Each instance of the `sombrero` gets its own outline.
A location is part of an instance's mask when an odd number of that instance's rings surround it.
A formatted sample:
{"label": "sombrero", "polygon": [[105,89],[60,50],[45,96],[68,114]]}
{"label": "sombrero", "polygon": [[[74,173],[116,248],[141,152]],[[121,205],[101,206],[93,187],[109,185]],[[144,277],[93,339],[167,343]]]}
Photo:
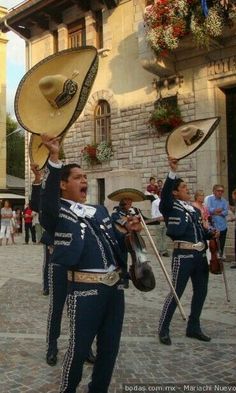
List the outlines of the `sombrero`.
{"label": "sombrero", "polygon": [[183,124],[172,131],[167,138],[166,143],[166,151],[168,155],[177,159],[181,159],[189,155],[195,151],[201,146],[205,143],[210,136],[218,125],[220,121],[220,117],[212,117],[214,118],[209,118],[197,120]]}
{"label": "sombrero", "polygon": [[96,48],[89,46],[73,48],[58,52],[44,59],[31,68],[25,75],[20,82],[15,97],[15,113],[18,121],[23,128],[32,133],[39,134],[46,133],[53,137],[61,135],[64,132],[74,123],[82,111],[85,105],[97,73],[98,63],[98,57]]}
{"label": "sombrero", "polygon": [[130,199],[134,202],[140,202],[145,200],[146,198],[143,192],[140,191],[132,188],[124,188],[113,192],[107,196],[110,200],[116,201],[120,201],[123,199]]}
{"label": "sombrero", "polygon": [[[40,171],[45,165],[49,157],[49,152],[45,145],[42,142],[41,136],[36,134],[31,134],[29,144],[29,151],[30,161],[38,165]],[[66,134],[65,132],[61,137],[60,145],[61,145]]]}

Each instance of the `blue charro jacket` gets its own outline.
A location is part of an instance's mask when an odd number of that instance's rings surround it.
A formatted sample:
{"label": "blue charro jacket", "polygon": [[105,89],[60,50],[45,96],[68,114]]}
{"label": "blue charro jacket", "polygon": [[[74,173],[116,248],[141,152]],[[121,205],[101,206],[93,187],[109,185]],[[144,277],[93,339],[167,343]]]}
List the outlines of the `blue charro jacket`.
{"label": "blue charro jacket", "polygon": [[200,209],[194,208],[195,212],[189,212],[179,201],[174,198],[172,193],[174,185],[175,180],[167,177],[161,195],[161,199],[159,208],[161,213],[164,217],[167,229],[166,234],[173,240],[191,242],[196,243],[200,241],[206,242],[206,240],[212,238],[212,232],[204,228],[202,224],[201,214]]}
{"label": "blue charro jacket", "polygon": [[54,239],[54,249],[51,261],[60,264],[64,265],[74,270],[89,269],[106,269],[111,263],[123,268],[125,259],[126,249],[124,239],[124,235],[118,232],[115,228],[108,213],[107,209],[103,206],[98,205],[94,206],[96,209],[95,215],[91,218],[85,218],[79,217],[70,209],[71,205],[66,201],[60,198],[60,178],[61,170],[48,165],[42,185],[41,192],[40,220],[41,224],[45,229]]}

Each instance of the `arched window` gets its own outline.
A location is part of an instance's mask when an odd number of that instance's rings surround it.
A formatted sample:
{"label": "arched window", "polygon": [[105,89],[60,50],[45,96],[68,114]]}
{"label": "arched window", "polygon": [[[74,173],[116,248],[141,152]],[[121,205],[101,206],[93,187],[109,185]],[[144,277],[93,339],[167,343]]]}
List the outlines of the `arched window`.
{"label": "arched window", "polygon": [[111,120],[110,107],[109,103],[105,100],[99,100],[94,112],[94,135],[95,143],[99,143],[103,141],[110,143],[110,126]]}

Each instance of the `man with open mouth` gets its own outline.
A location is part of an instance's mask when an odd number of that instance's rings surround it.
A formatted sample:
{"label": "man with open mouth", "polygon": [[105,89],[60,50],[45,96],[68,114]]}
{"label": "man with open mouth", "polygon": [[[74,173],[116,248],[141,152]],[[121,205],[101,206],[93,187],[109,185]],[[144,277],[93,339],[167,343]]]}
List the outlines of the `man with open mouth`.
{"label": "man with open mouth", "polygon": [[[124,239],[125,235],[117,230],[113,224],[107,210],[104,206],[97,206],[85,205],[88,187],[87,175],[78,164],[70,164],[63,166],[59,160],[60,138],[52,138],[47,135],[42,135],[42,141],[48,149],[50,154],[48,164],[42,184],[41,199],[41,224],[54,238],[54,249],[51,257],[57,264],[66,266],[68,282],[68,302],[70,322],[70,340],[63,364],[60,393],[75,393],[82,376],[83,365],[96,335],[97,353],[88,393],[107,393],[119,348],[124,312],[124,297],[123,288],[120,284],[120,273],[125,264],[125,257],[127,252]],[[141,231],[141,225],[138,216],[130,216],[125,229],[131,231]]]}

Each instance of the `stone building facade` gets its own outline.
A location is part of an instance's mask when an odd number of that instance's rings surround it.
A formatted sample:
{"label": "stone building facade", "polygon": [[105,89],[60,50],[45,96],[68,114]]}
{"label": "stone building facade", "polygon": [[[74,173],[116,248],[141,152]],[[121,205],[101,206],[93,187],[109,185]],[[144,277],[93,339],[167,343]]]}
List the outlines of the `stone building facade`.
{"label": "stone building facade", "polygon": [[[42,59],[58,50],[67,49],[71,28],[76,22],[83,19],[85,35],[83,37],[85,44],[97,46],[99,54],[99,65],[98,74],[84,110],[65,137],[63,147],[67,162],[77,161],[87,170],[90,184],[89,199],[91,203],[104,202],[111,210],[113,205],[106,197],[110,192],[121,187],[135,187],[144,191],[151,175],[163,180],[166,176],[167,166],[165,144],[167,136],[160,136],[147,124],[156,99],[176,96],[184,122],[208,117],[221,116],[221,122],[217,129],[200,149],[180,162],[180,175],[189,182],[191,191],[201,188],[210,195],[214,183],[223,183],[226,191],[225,196],[229,200],[232,189],[236,187],[236,160],[235,156],[236,142],[236,118],[232,109],[236,85],[236,40],[235,29],[226,32],[222,42],[212,42],[208,51],[194,48],[190,37],[182,40],[181,46],[166,58],[156,57],[147,46],[144,35],[143,15],[146,3],[144,0],[98,1],[87,2],[68,0],[57,5],[55,0],[35,0],[25,2],[10,13],[6,18],[9,28],[20,34],[25,34],[28,64],[28,69]],[[100,101],[106,101],[110,108],[110,140],[113,150],[113,157],[107,162],[89,166],[82,159],[81,151],[86,145],[94,142],[95,128],[94,111]],[[158,81],[162,78],[181,75],[181,82],[167,87],[163,86],[159,87]],[[102,22],[102,46],[97,44],[96,16],[99,11]],[[26,159],[26,188],[29,193],[31,180],[28,160]],[[148,201],[139,205],[148,215],[150,206]],[[232,227],[227,245],[230,249],[232,239]],[[28,139],[26,145],[26,157],[28,156]],[[19,25],[26,28],[19,30]],[[0,20],[0,27],[4,30]]]}

